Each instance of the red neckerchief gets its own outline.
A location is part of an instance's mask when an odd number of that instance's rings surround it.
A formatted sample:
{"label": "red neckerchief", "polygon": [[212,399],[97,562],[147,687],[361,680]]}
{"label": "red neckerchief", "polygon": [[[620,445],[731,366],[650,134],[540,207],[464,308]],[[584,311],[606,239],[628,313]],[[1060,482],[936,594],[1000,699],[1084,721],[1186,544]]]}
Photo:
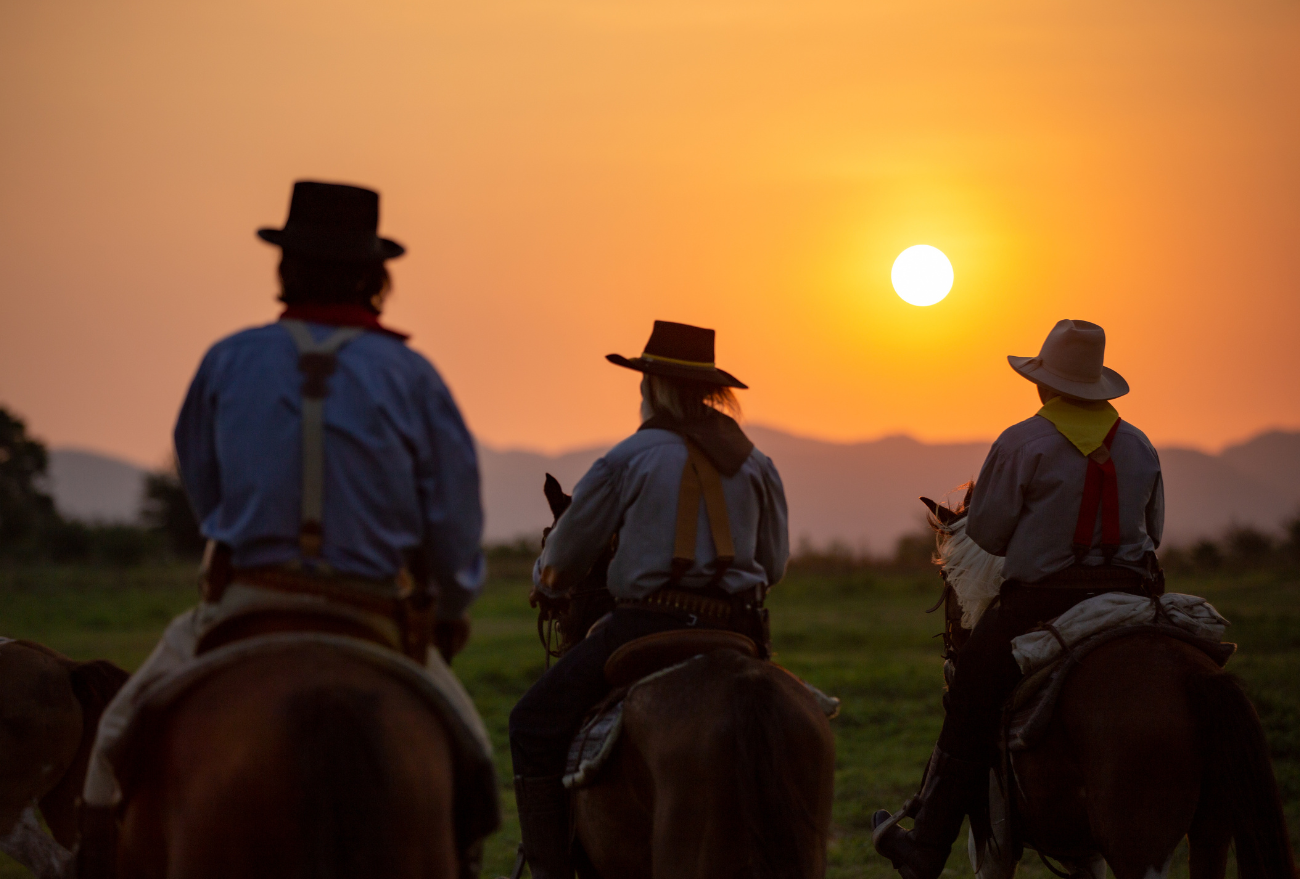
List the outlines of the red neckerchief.
{"label": "red neckerchief", "polygon": [[405,342],[410,335],[381,326],[377,315],[363,305],[353,304],[301,304],[287,305],[278,319],[290,319],[333,326],[353,326],[384,333]]}

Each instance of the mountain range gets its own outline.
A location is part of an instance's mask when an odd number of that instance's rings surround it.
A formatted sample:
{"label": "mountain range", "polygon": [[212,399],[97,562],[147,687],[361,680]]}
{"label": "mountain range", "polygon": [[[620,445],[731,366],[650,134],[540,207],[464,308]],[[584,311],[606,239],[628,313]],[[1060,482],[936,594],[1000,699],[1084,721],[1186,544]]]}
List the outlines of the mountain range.
{"label": "mountain range", "polygon": [[[782,475],[789,504],[792,542],[824,547],[835,542],[859,553],[888,554],[899,537],[922,528],[923,514],[918,495],[941,498],[976,475],[989,447],[987,442],[929,444],[901,435],[860,443],[831,443],[754,425],[746,428],[751,437],[775,462]],[[1166,544],[1185,544],[1241,524],[1276,532],[1282,522],[1300,511],[1300,432],[1271,431],[1212,455],[1190,448],[1168,447],[1159,450],[1164,471],[1167,505]],[[602,445],[555,455],[519,450],[499,450],[479,445],[488,543],[538,537],[551,518],[541,490],[545,472],[554,474],[567,491],[609,446]],[[50,488],[61,511],[69,517],[102,521],[130,521],[138,515],[144,471],[123,461],[80,449],[54,449],[50,455]]]}

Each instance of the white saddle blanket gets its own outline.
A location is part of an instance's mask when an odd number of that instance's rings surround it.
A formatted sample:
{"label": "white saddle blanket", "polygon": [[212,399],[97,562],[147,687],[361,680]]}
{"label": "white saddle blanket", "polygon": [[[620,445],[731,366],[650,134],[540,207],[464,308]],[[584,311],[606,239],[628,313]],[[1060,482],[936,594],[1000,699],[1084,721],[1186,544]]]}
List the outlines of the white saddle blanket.
{"label": "white saddle blanket", "polygon": [[[637,687],[673,673],[702,658],[696,656],[685,661],[657,671],[635,682],[619,698],[602,709],[585,723],[571,742],[563,782],[566,788],[577,789],[591,783],[612,754],[621,734],[624,702]],[[830,696],[805,681],[800,681],[816,699],[819,707],[829,719],[838,715],[840,700]]]}
{"label": "white saddle blanket", "polygon": [[1157,604],[1152,598],[1115,592],[1102,594],[1081,602],[1051,622],[1054,631],[1046,629],[1028,633],[1012,639],[1013,655],[1023,673],[1027,675],[1055,661],[1068,648],[1104,631],[1122,627],[1144,625],[1167,625],[1178,628],[1199,639],[1218,643],[1230,623],[1205,598],[1184,594],[1170,593],[1160,597]]}

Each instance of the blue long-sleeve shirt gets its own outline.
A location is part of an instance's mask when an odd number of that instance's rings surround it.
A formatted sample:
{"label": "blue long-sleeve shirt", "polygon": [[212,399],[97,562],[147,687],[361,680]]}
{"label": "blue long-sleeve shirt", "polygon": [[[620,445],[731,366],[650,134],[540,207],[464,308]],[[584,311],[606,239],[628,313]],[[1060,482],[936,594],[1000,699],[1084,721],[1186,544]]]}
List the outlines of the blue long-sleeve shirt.
{"label": "blue long-sleeve shirt", "polygon": [[[483,525],[477,459],[472,440],[452,396],[432,364],[394,336],[374,331],[361,334],[341,348],[324,403],[323,561],[337,572],[374,579],[393,578],[405,563],[404,552],[423,545],[438,592],[438,616],[459,616],[480,591],[486,569],[480,547]],[[203,359],[181,409],[174,436],[181,477],[205,537],[231,545],[235,567],[278,565],[301,560],[299,545],[302,485],[301,374],[296,346],[286,328],[273,324],[239,332],[215,344]],[[334,326],[308,324],[317,341],[334,331]]]}
{"label": "blue long-sleeve shirt", "polygon": [[[593,465],[573,489],[573,503],[557,521],[534,568],[534,583],[551,594],[550,582],[565,590],[585,576],[616,532],[620,539],[608,570],[608,589],[616,598],[639,599],[667,585],[671,578],[679,494],[688,452],[682,436],[664,429],[643,429],[620,443]],[[761,585],[774,585],[783,577],[789,556],[787,507],[782,483],[773,462],[755,448],[735,475],[721,477],[736,556],[719,585],[732,594]],[[683,588],[702,588],[712,579],[718,562],[705,506],[701,499],[697,520],[695,562],[680,581]]]}

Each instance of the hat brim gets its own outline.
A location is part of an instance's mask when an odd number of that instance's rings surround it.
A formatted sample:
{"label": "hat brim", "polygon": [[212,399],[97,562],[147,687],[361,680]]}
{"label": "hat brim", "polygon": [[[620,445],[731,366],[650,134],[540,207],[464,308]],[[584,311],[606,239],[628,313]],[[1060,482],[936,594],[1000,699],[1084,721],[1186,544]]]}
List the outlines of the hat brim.
{"label": "hat brim", "polygon": [[405,252],[404,246],[392,240],[376,236],[355,246],[340,245],[336,243],[314,240],[307,236],[288,234],[286,229],[263,228],[257,230],[258,237],[285,250],[325,259],[365,261],[376,260],[384,261],[402,256]]}
{"label": "hat brim", "polygon": [[1049,371],[1038,357],[1008,356],[1008,361],[1014,371],[1030,381],[1048,388],[1066,396],[1088,401],[1098,401],[1114,399],[1126,395],[1130,389],[1128,383],[1119,373],[1103,365],[1101,378],[1095,382],[1080,382],[1061,377]]}
{"label": "hat brim", "polygon": [[641,372],[747,390],[748,386],[730,374],[715,367],[694,367],[641,358],[627,358],[618,354],[608,354],[607,360],[616,365]]}

